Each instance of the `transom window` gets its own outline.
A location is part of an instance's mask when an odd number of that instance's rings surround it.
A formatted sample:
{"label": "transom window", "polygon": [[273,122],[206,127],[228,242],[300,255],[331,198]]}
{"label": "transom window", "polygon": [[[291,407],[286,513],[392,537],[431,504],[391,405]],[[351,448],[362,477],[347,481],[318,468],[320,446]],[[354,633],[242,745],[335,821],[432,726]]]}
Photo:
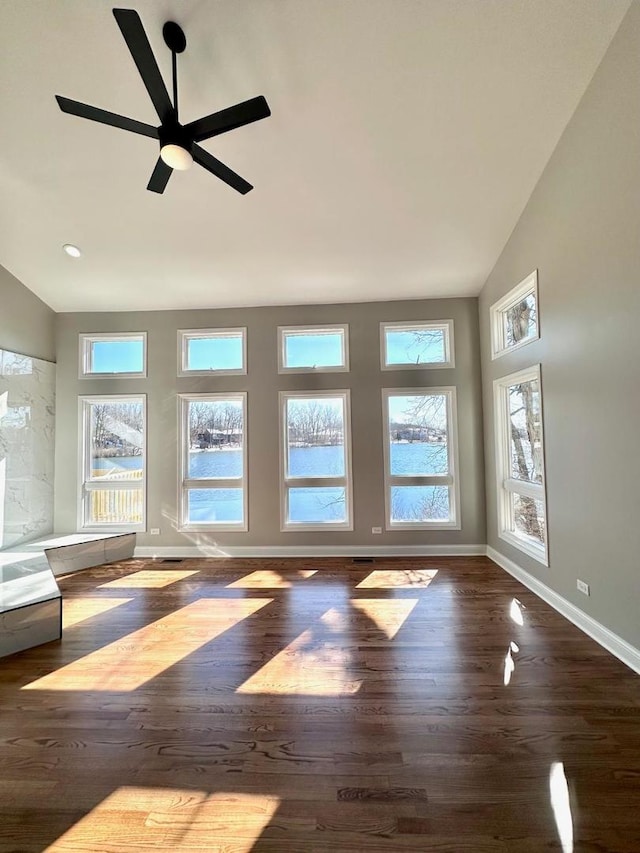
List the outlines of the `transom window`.
{"label": "transom window", "polygon": [[492,358],[496,358],[506,353],[521,347],[539,338],[538,295],[537,269],[491,307],[490,312],[492,351]]}
{"label": "transom window", "polygon": [[296,327],[278,327],[279,345],[279,373],[328,372],[341,372],[349,370],[348,342],[348,325],[332,325],[330,326]]}
{"label": "transom window", "polygon": [[179,375],[246,374],[246,328],[224,328],[214,329],[180,330],[178,336]]}
{"label": "transom window", "polygon": [[454,367],[453,320],[412,323],[408,322],[385,322],[380,325],[381,347],[381,366],[383,370],[408,369],[421,369],[425,367]]}
{"label": "transom window", "polygon": [[146,333],[124,333],[120,334],[80,334],[80,376],[117,376],[137,378],[146,376]]}
{"label": "transom window", "polygon": [[352,529],[352,498],[349,391],[330,391],[311,393],[280,393],[282,445],[281,460],[282,482],[282,529]]}
{"label": "transom window", "polygon": [[424,389],[383,389],[386,529],[459,529],[459,491],[457,477],[456,393],[454,387]]}
{"label": "transom window", "polygon": [[543,435],[541,379],[540,366],[537,365],[494,381],[495,429],[498,499],[498,521],[500,537],[547,566],[548,558]]}
{"label": "transom window", "polygon": [[80,397],[81,441],[82,454],[79,505],[79,527],[87,529],[114,529],[145,530],[146,410],[146,397],[122,396]]}
{"label": "transom window", "polygon": [[181,487],[180,510],[180,525],[181,529],[204,528],[247,530],[246,445],[246,393],[226,393],[210,395],[180,395],[180,442],[181,452],[180,475]]}

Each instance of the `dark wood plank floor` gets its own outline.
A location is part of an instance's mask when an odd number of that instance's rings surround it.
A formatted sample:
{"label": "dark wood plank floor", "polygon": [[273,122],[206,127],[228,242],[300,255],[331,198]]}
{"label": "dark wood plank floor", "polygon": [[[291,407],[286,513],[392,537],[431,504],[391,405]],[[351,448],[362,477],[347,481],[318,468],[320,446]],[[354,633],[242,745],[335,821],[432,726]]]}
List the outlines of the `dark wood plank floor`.
{"label": "dark wood plank floor", "polygon": [[79,573],[62,580],[66,625],[63,640],[0,661],[0,851],[99,853],[156,850],[220,853],[374,853],[408,851],[539,853],[546,850],[633,853],[640,851],[640,678],[486,559],[415,559],[356,564],[349,560],[128,561]]}

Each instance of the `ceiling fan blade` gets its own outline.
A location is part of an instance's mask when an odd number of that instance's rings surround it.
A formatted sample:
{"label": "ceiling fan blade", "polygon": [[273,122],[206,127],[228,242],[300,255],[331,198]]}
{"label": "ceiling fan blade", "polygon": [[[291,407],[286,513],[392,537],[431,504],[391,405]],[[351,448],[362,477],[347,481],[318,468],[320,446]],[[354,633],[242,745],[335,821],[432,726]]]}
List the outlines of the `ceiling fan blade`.
{"label": "ceiling fan blade", "polygon": [[246,194],[254,187],[224,164],[198,145],[193,144],[192,154],[195,161],[241,194]]}
{"label": "ceiling fan blade", "polygon": [[159,157],[151,177],[147,186],[147,190],[161,194],[163,193],[170,177],[172,173],[173,169],[169,166]]}
{"label": "ceiling fan blade", "polygon": [[63,112],[108,125],[153,138],[158,139],[158,133],[157,128],[139,121],[72,100],[61,96],[55,95],[57,102]]}
{"label": "ceiling fan blade", "polygon": [[162,124],[168,121],[173,115],[174,111],[168,93],[139,16],[135,10],[115,8],[113,13]]}
{"label": "ceiling fan blade", "polygon": [[271,112],[267,102],[264,96],[259,96],[186,124],[185,129],[196,142],[204,140],[270,116]]}

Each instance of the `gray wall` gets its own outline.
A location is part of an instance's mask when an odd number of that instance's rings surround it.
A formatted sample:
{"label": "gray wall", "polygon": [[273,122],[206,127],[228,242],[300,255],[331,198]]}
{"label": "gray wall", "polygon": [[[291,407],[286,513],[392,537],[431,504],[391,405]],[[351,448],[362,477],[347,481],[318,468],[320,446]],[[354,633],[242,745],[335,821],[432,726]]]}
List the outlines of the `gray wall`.
{"label": "gray wall", "polygon": [[0,348],[50,361],[55,361],[55,313],[16,278],[0,265]]}
{"label": "gray wall", "polygon": [[[56,456],[56,530],[62,532],[76,529],[78,394],[148,393],[148,497],[147,528],[161,527],[161,537],[138,534],[139,545],[193,545],[194,534],[179,534],[174,528],[177,511],[177,393],[248,390],[249,533],[225,532],[196,535],[195,540],[230,546],[247,546],[481,544],[485,542],[484,479],[482,455],[482,426],[477,299],[455,299],[381,303],[171,312],[58,314],[58,410]],[[462,530],[458,531],[404,531],[372,535],[371,526],[384,526],[383,459],[381,417],[381,387],[457,385],[458,393]],[[278,390],[332,389],[351,388],[355,527],[354,532],[280,532],[279,503],[279,475]],[[381,372],[379,352],[379,321],[445,319],[454,319],[456,358],[455,369]],[[334,374],[277,375],[277,325],[349,323],[351,372]],[[248,326],[248,376],[177,378],[177,328]],[[78,378],[78,333],[147,330],[149,371],[147,380]]]}
{"label": "gray wall", "polygon": [[[640,416],[640,335],[637,330],[640,308],[640,3],[635,1],[575,113],[481,295],[480,300],[489,544],[632,644],[640,648],[640,454],[638,449]],[[497,537],[492,380],[534,363],[541,363],[545,430],[550,567],[546,569]],[[539,271],[540,340],[492,362],[490,357],[489,306],[537,267]],[[576,591],[576,577],[591,585],[590,599]]]}

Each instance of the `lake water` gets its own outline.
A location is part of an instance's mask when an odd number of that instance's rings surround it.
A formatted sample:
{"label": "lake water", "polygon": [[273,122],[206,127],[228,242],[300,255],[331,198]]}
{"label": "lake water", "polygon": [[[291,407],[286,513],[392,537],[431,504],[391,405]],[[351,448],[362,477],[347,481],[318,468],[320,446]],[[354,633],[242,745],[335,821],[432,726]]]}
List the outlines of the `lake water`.
{"label": "lake water", "polygon": [[[289,492],[289,521],[294,522],[332,522],[343,521],[346,514],[343,489],[318,486],[314,488],[290,487]],[[393,518],[399,521],[419,518],[446,519],[449,513],[447,488],[428,486],[394,486],[391,491]],[[413,442],[391,444],[391,469],[393,474],[415,476],[446,473],[448,469],[447,450],[443,445]],[[241,522],[243,515],[242,489],[193,489],[188,494],[188,515],[192,522],[216,521]],[[336,477],[344,475],[344,454],[341,446],[289,448],[289,470],[292,477],[306,477],[320,475]],[[242,452],[238,450],[209,450],[189,452],[189,478],[240,477],[242,473]],[[112,469],[120,471],[140,469],[142,461],[140,457],[111,457],[93,460],[94,469]]]}

